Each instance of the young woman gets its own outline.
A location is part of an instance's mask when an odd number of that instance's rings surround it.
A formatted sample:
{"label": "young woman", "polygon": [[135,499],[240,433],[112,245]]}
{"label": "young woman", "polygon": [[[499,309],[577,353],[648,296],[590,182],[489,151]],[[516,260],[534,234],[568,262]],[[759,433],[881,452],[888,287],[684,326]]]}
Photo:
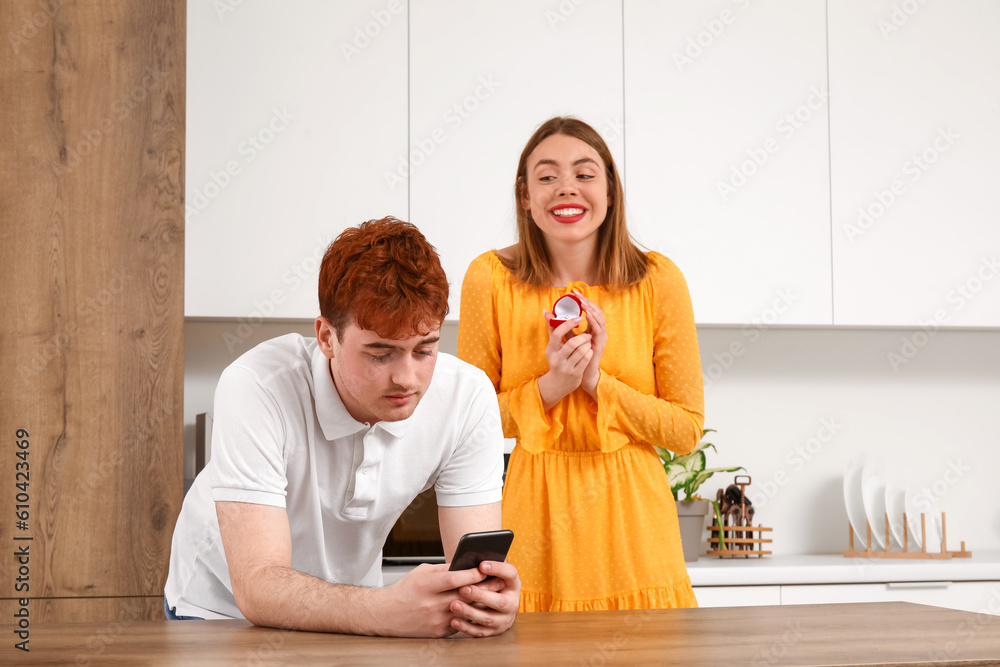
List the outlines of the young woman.
{"label": "young woman", "polygon": [[[482,254],[471,263],[463,284],[457,355],[485,370],[497,389],[505,435],[519,441],[510,459],[503,500],[503,524],[516,533],[509,560],[518,567],[522,581],[521,611],[697,607],[684,562],[674,501],[653,444],[681,453],[692,450],[700,439],[704,420],[701,366],[689,292],[681,272],[669,259],[655,252],[642,252],[631,240],[625,224],[623,186],[609,149],[596,130],[580,120],[556,117],[546,122],[534,133],[521,154],[515,184],[518,243],[507,248]],[[570,292],[579,299],[585,316],[553,325],[553,302]]]}

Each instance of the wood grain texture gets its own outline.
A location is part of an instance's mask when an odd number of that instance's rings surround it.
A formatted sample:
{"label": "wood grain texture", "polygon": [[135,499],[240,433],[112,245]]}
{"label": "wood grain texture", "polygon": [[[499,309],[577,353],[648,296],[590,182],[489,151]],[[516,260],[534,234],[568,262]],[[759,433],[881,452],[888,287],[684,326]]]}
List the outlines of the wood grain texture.
{"label": "wood grain texture", "polygon": [[[58,623],[131,624],[140,621],[165,620],[163,605],[163,595],[146,597],[68,598],[33,598],[29,604],[29,617],[34,627]],[[16,599],[1,599],[0,604],[0,613],[6,619],[11,618],[21,608]]]}
{"label": "wood grain texture", "polygon": [[[6,32],[0,43],[0,88],[5,92],[0,117],[5,136],[0,142],[0,268],[4,317],[0,323],[0,375],[3,379],[0,425],[3,457],[0,463],[0,595],[14,595],[13,538],[30,536],[30,597],[35,598],[161,596],[173,525],[180,508],[182,488],[184,79],[185,75],[185,1],[0,0],[0,23]],[[30,433],[30,517],[26,531],[14,524],[15,431],[20,428]],[[52,603],[53,617],[67,605]]]}
{"label": "wood grain texture", "polygon": [[512,630],[495,638],[401,639],[295,632],[253,627],[243,621],[187,621],[137,622],[110,628],[105,624],[56,625],[42,627],[32,635],[32,653],[19,661],[23,664],[56,660],[86,664],[227,665],[236,664],[471,665],[505,666],[600,665],[766,666],[893,665],[997,665],[1000,660],[1000,623],[992,616],[897,602],[885,603],[632,611],[532,613],[519,615]]}

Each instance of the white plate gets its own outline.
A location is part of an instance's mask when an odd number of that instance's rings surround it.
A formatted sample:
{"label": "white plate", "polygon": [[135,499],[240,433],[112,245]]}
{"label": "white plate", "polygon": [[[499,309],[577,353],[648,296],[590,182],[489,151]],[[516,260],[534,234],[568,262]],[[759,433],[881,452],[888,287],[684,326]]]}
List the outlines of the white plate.
{"label": "white plate", "polygon": [[845,506],[847,514],[855,533],[855,549],[864,549],[867,543],[866,538],[866,519],[862,491],[862,475],[866,457],[865,453],[860,453],[852,457],[848,464],[844,477],[843,485]]}
{"label": "white plate", "polygon": [[890,478],[886,485],[885,503],[889,517],[891,532],[893,539],[893,548],[902,551],[904,546],[904,512],[906,512],[906,488],[890,475]]}
{"label": "white plate", "polygon": [[862,491],[865,514],[871,528],[873,549],[883,550],[886,545],[886,478],[885,465],[881,459],[870,459],[865,463],[862,473]]}
{"label": "white plate", "polygon": [[921,513],[925,514],[926,538],[926,550],[930,553],[940,553],[940,512],[935,501],[923,495],[918,503],[917,495],[909,488],[906,495],[907,516],[911,534],[911,538],[916,550],[920,551],[921,539]]}

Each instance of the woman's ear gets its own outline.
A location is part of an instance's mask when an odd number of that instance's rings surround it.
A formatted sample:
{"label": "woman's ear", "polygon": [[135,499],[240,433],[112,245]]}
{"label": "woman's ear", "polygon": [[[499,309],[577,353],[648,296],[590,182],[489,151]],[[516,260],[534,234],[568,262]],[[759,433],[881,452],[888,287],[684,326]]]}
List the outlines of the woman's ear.
{"label": "woman's ear", "polygon": [[530,212],[530,199],[528,198],[526,185],[523,178],[519,177],[516,186],[521,206],[523,210]]}

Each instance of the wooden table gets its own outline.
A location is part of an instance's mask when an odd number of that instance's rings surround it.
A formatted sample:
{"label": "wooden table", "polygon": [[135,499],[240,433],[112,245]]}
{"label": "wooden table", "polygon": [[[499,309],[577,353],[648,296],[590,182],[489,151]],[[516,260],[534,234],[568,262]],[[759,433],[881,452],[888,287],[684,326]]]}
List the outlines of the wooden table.
{"label": "wooden table", "polygon": [[0,652],[0,663],[10,664],[141,665],[224,665],[325,664],[490,667],[508,665],[723,665],[727,667],[785,665],[1000,665],[1000,617],[898,602],[876,603],[632,611],[520,614],[513,629],[499,637],[480,639],[461,637],[432,640],[379,638],[285,631],[253,627],[242,621],[164,621],[121,624],[66,624],[31,627],[30,652],[12,651],[10,638]]}

